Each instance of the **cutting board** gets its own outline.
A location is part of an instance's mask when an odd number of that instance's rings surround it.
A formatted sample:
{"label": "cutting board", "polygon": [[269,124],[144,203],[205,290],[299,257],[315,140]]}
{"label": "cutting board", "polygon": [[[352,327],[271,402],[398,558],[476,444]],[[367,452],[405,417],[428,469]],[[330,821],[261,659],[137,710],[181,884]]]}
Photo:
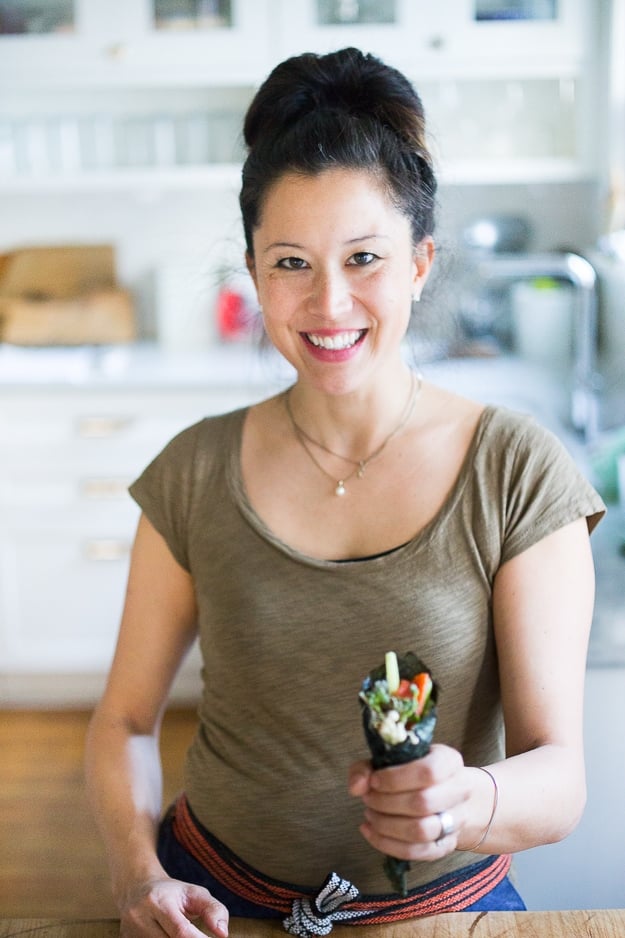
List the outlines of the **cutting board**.
{"label": "cutting board", "polygon": [[[385,926],[334,926],[331,938],[429,938],[524,938],[625,938],[625,910],[593,910],[538,912],[449,913]],[[116,920],[60,921],[33,919],[0,919],[0,938],[97,938],[118,938],[120,925]],[[232,919],[230,923],[230,938],[283,938],[287,935],[279,922]]]}

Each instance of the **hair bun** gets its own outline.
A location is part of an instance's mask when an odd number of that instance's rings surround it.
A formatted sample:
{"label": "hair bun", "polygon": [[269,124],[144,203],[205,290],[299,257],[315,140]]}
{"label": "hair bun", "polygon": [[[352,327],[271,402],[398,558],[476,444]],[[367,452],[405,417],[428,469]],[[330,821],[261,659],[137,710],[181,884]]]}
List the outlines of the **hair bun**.
{"label": "hair bun", "polygon": [[[329,110],[376,120],[391,129],[412,149],[428,153],[424,141],[424,119],[421,101],[410,83],[402,74],[387,66],[374,56],[351,47],[322,56],[312,53],[305,53],[282,62],[275,68],[260,89],[247,114],[243,129],[245,142],[249,149],[262,145],[264,139],[272,140],[312,113],[321,110]],[[393,82],[388,81],[391,70],[393,74]]]}
{"label": "hair bun", "polygon": [[288,59],[276,66],[258,90],[247,111],[242,132],[249,152],[243,166],[240,200],[247,251],[253,257],[253,234],[260,223],[264,200],[270,187],[285,174],[292,173],[314,176],[327,170],[337,168],[370,172],[383,177],[393,202],[410,220],[413,241],[415,246],[432,233],[434,225],[436,182],[432,160],[426,142],[424,111],[419,95],[403,74],[374,56],[350,47],[326,54],[305,53]]}

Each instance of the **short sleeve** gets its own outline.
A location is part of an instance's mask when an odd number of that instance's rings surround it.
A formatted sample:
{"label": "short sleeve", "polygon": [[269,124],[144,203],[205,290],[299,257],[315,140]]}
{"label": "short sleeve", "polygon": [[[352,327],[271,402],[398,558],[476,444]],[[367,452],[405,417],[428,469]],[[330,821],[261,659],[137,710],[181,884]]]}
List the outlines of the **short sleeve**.
{"label": "short sleeve", "polygon": [[188,522],[194,487],[194,468],[197,462],[198,441],[205,421],[201,421],[183,431],[170,441],[129,488],[130,494],[148,519],[165,540],[175,559],[184,569],[189,570],[188,544]]}
{"label": "short sleeve", "polygon": [[517,423],[513,438],[509,440],[503,472],[505,480],[505,511],[501,563],[505,562],[556,530],[583,517],[587,520],[590,533],[607,510],[602,500],[589,481],[580,470],[560,440],[553,433],[538,425],[532,418],[524,418]]}

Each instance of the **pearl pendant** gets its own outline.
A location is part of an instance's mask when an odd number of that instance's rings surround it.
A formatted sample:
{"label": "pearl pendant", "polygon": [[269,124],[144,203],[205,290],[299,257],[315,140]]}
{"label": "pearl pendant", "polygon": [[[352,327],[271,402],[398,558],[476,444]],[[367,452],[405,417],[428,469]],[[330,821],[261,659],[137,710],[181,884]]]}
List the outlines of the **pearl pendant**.
{"label": "pearl pendant", "polygon": [[345,486],[343,480],[338,480],[335,490],[335,494],[338,496],[344,496],[346,492]]}

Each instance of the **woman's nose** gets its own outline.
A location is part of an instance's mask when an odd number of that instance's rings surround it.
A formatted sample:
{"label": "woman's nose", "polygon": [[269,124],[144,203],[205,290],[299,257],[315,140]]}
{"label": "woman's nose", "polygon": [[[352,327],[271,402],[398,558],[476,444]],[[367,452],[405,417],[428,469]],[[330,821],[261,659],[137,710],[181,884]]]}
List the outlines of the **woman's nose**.
{"label": "woman's nose", "polygon": [[320,273],[314,278],[311,299],[311,304],[315,313],[329,319],[338,318],[352,308],[352,298],[348,278],[340,271],[325,271]]}

